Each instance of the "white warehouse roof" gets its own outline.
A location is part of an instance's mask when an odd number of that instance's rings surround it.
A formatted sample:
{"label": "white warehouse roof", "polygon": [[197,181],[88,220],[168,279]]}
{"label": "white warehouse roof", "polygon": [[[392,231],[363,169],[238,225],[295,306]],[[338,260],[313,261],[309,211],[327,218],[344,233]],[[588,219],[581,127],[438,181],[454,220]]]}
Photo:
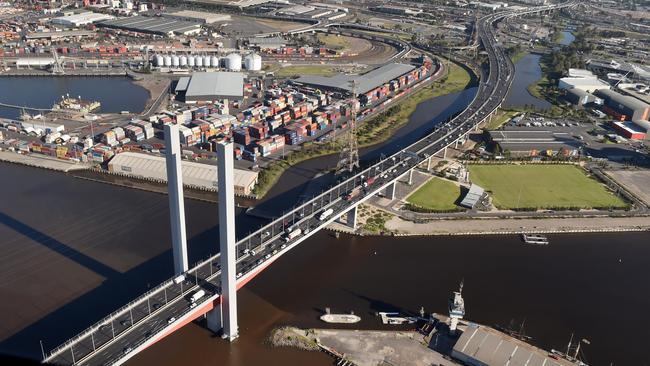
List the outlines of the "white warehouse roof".
{"label": "white warehouse roof", "polygon": [[[114,156],[112,160],[108,163],[109,171],[113,172],[162,181],[167,181],[166,172],[166,162],[164,157],[132,152],[123,152]],[[182,161],[183,183],[186,186],[195,187],[213,190],[217,190],[217,168],[215,165],[186,161]],[[257,182],[258,173],[252,171],[239,169],[234,168],[234,184],[236,193],[242,195],[249,195]]]}
{"label": "white warehouse roof", "polygon": [[95,22],[107,20],[114,19],[114,17],[106,14],[95,13],[91,12],[85,12],[54,18],[52,19],[52,23],[65,25],[70,26],[80,26],[90,24]]}
{"label": "white warehouse roof", "polygon": [[227,98],[242,98],[243,94],[244,74],[237,72],[198,72],[189,77],[185,77],[180,79],[175,90],[177,92],[184,92],[186,101],[209,100],[213,100]]}

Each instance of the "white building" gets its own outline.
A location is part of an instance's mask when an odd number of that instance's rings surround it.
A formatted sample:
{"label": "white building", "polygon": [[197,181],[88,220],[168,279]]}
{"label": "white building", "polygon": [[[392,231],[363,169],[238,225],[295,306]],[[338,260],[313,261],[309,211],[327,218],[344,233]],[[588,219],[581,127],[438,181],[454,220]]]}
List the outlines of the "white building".
{"label": "white building", "polygon": [[597,90],[606,89],[610,88],[609,84],[595,77],[567,77],[559,79],[558,88],[563,89],[571,89],[576,88],[591,93]]}
{"label": "white building", "polygon": [[90,12],[84,12],[82,13],[72,14],[60,17],[53,18],[50,23],[62,25],[68,27],[78,27],[83,26],[97,22],[107,20],[113,19],[114,17],[109,15]]}

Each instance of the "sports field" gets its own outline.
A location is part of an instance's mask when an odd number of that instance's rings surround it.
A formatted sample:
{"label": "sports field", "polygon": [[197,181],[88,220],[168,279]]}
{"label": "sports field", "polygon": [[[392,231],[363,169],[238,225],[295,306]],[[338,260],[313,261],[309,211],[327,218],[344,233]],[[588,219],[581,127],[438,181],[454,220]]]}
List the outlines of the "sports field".
{"label": "sports field", "polygon": [[573,208],[620,208],[627,207],[626,203],[607,190],[603,184],[587,176],[581,168],[571,165],[504,165],[469,165],[470,180],[490,192],[495,206],[501,209],[552,209]]}
{"label": "sports field", "polygon": [[433,177],[426,183],[417,190],[407,197],[406,201],[414,205],[434,211],[448,211],[453,210],[457,207],[454,202],[460,197],[460,187],[452,182],[435,177]]}

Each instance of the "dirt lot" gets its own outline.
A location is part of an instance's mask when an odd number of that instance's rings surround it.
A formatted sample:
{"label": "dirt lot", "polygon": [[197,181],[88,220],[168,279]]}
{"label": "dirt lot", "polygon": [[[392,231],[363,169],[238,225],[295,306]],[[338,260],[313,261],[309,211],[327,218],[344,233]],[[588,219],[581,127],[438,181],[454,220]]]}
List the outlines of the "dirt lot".
{"label": "dirt lot", "polygon": [[650,205],[650,191],[648,191],[648,182],[650,182],[650,170],[617,170],[615,171],[607,171],[606,173],[615,180],[644,202]]}

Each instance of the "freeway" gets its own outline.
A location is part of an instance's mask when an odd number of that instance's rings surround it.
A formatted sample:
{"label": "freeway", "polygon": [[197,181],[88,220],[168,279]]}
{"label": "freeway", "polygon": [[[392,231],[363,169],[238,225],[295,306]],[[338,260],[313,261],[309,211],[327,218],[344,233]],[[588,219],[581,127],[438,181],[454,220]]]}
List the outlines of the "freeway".
{"label": "freeway", "polygon": [[[375,195],[387,191],[389,196],[397,181],[426,160],[463,138],[495,112],[505,98],[514,77],[514,66],[498,45],[493,28],[494,23],[508,17],[573,5],[573,3],[532,8],[521,11],[506,11],[489,15],[479,20],[478,27],[479,38],[489,57],[489,75],[480,82],[479,91],[469,107],[452,120],[434,128],[427,136],[393,155],[371,164],[358,172],[298,205],[270,223],[241,239],[236,244],[236,258],[238,288],[244,285],[278,258],[305,240],[313,234]],[[44,361],[59,364],[108,365],[120,364],[170,333],[208,312],[219,302],[220,284],[220,255],[216,254],[194,266],[182,278],[170,279],[114,312],[50,352]],[[199,298],[193,297],[200,289],[205,294]]]}

